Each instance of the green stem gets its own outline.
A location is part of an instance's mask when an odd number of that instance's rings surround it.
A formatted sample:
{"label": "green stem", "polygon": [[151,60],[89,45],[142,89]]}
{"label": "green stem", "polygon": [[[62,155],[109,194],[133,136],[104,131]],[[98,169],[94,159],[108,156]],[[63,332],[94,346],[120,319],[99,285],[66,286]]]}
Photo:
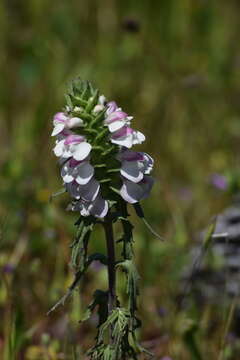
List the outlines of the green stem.
{"label": "green stem", "polygon": [[116,280],[115,259],[115,248],[114,244],[113,227],[111,218],[109,213],[106,217],[106,218],[104,222],[104,227],[106,239],[107,248],[108,266],[108,283],[109,287],[108,294],[108,310],[109,314],[111,313],[114,308],[116,304]]}

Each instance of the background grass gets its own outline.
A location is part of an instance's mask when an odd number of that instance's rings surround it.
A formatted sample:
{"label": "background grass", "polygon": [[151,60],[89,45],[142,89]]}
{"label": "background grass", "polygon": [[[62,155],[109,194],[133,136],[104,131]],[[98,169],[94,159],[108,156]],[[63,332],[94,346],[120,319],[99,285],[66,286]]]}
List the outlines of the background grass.
{"label": "background grass", "polygon": [[[240,123],[240,49],[239,45],[240,5],[238,1],[172,0],[149,1],[77,0],[66,1],[28,0],[24,1],[10,0],[0,3],[0,64],[1,68],[0,99],[1,108],[0,113],[0,217],[1,225],[0,258],[1,274],[0,295],[0,349],[4,359],[73,359],[83,355],[86,348],[93,342],[95,318],[79,328],[78,320],[96,287],[106,288],[106,274],[104,268],[92,268],[81,286],[81,298],[77,292],[73,300],[48,318],[45,314],[50,307],[64,293],[72,278],[68,263],[70,258],[69,245],[74,235],[74,223],[77,215],[64,212],[68,197],[62,197],[49,204],[49,195],[61,187],[59,170],[52,152],[53,141],[50,137],[53,114],[62,108],[67,82],[78,75],[93,82],[108,98],[116,100],[123,109],[134,116],[134,127],[144,132],[148,139],[140,148],[150,153],[156,161],[154,176],[158,179],[151,197],[144,202],[146,216],[156,230],[167,239],[164,244],[153,238],[134,214],[136,256],[141,275],[141,297],[140,312],[144,322],[141,338],[148,348],[154,350],[159,359],[168,356],[175,360],[202,359],[240,359],[238,338],[228,339],[231,300],[225,307],[207,304],[201,308],[193,305],[184,310],[176,310],[176,299],[179,293],[179,280],[182,268],[193,260],[188,255],[196,234],[208,225],[212,216],[231,203],[232,193],[238,190]],[[231,181],[230,191],[217,191],[210,183],[211,174],[216,173],[227,174]],[[104,251],[105,246],[101,229],[92,238],[92,248]],[[119,278],[119,287],[124,286]]]}

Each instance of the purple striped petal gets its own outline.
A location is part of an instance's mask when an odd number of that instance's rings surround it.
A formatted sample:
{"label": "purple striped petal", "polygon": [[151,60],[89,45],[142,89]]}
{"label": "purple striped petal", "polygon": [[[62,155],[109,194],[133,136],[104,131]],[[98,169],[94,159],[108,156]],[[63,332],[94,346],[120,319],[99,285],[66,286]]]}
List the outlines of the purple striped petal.
{"label": "purple striped petal", "polygon": [[84,141],[84,137],[80,135],[78,135],[72,134],[74,135],[70,135],[66,138],[64,143],[65,145],[76,144],[80,143]]}
{"label": "purple striped petal", "polygon": [[121,120],[127,118],[128,114],[124,113],[126,112],[120,111],[116,111],[112,113],[105,119],[105,123],[108,124],[109,124],[115,121]]}

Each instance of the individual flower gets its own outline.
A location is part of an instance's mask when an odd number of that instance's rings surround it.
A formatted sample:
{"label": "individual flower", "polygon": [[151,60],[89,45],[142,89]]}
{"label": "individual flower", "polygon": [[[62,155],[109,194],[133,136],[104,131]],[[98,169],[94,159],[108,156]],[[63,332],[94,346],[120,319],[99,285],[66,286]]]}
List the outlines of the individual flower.
{"label": "individual flower", "polygon": [[66,183],[65,186],[67,190],[72,197],[76,199],[82,199],[89,202],[90,201],[94,201],[96,198],[98,194],[100,189],[100,185],[98,181],[96,179],[92,178],[89,182],[84,185],[79,185],[75,180],[70,183]]}
{"label": "individual flower", "polygon": [[91,202],[82,199],[78,201],[71,205],[70,205],[69,209],[73,211],[79,211],[82,216],[87,216],[91,215],[96,217],[101,218],[105,217],[108,211],[108,201],[104,200],[99,194],[96,199],[93,201],[89,201]]}
{"label": "individual flower", "polygon": [[131,128],[127,126],[123,126],[123,127],[112,134],[110,139],[112,143],[129,148],[136,144],[140,144],[145,141],[145,136],[140,131],[136,131]]}
{"label": "individual flower", "polygon": [[148,154],[141,152],[136,152],[129,150],[123,150],[118,156],[119,161],[121,161],[121,167],[120,172],[123,177],[135,183],[136,183],[140,182],[143,178],[145,174],[149,174],[152,170],[154,161],[153,160]]}
{"label": "individual flower", "polygon": [[90,181],[94,174],[94,169],[92,165],[90,164],[88,160],[84,161],[78,161],[73,158],[69,158],[71,159],[66,162],[65,162],[61,170],[61,175],[63,179],[64,183],[70,183],[74,181],[80,185],[84,185],[86,184]]}
{"label": "individual flower", "polygon": [[142,180],[140,182],[136,183],[133,182],[129,180],[123,180],[123,184],[120,190],[120,194],[125,201],[132,204],[136,203],[145,198],[148,197],[154,183],[153,177],[149,176],[144,176]]}
{"label": "individual flower", "polygon": [[83,120],[77,117],[70,117],[65,114],[62,112],[57,112],[59,113],[55,114],[53,121],[54,127],[53,131],[51,135],[54,136],[55,136],[59,134],[65,129],[70,129],[82,126],[83,124]]}
{"label": "individual flower", "polygon": [[72,157],[76,160],[79,161],[83,160],[87,158],[91,150],[92,146],[87,142],[86,141],[84,136],[74,134],[72,135],[68,135],[67,137],[60,140],[57,140],[56,145],[53,150],[56,156],[59,157],[64,158],[68,158]]}
{"label": "individual flower", "polygon": [[119,109],[110,113],[105,120],[105,125],[108,126],[109,131],[112,133],[118,130],[127,125],[130,125],[130,121],[131,121],[133,117],[132,116],[128,116],[128,114],[124,112],[119,108]]}
{"label": "individual flower", "polygon": [[121,108],[117,106],[116,102],[112,101],[107,104],[106,116],[104,122],[105,126],[107,126],[111,134],[110,141],[115,144],[129,148],[136,144],[140,144],[145,141],[145,137],[140,131],[136,131],[129,127],[131,121],[134,117],[128,115],[127,113],[123,112]]}

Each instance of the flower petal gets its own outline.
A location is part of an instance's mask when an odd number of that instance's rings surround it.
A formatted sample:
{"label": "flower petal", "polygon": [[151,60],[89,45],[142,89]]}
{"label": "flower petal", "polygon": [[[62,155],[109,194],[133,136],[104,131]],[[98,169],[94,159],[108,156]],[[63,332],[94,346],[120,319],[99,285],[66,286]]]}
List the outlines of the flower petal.
{"label": "flower petal", "polygon": [[64,183],[71,183],[74,179],[74,177],[68,174],[65,174],[67,175],[62,176]]}
{"label": "flower petal", "polygon": [[97,104],[92,111],[93,111],[94,114],[96,114],[101,111],[103,111],[105,107],[103,106],[105,105]]}
{"label": "flower petal", "polygon": [[108,128],[110,132],[114,132],[120,129],[124,126],[125,126],[125,121],[121,120],[118,120],[113,122],[109,124],[108,123]]}
{"label": "flower petal", "polygon": [[64,145],[64,141],[66,140],[62,139],[64,140],[57,141],[56,145],[53,150],[55,155],[58,157],[62,156],[64,151],[65,146]]}
{"label": "flower petal", "polygon": [[69,166],[69,161],[67,161],[66,165],[65,163],[61,170],[61,175],[63,179],[64,183],[69,183],[73,181],[74,179],[74,178],[72,174],[74,169]]}
{"label": "flower petal", "polygon": [[91,214],[92,215],[96,217],[101,218],[105,217],[108,211],[108,205],[107,201],[102,198],[103,197],[98,196],[89,209]]}
{"label": "flower petal", "polygon": [[145,159],[144,155],[146,154],[142,152],[138,152],[126,149],[122,149],[117,156],[117,159],[120,161],[125,161],[123,160],[130,161],[144,161]]}
{"label": "flower petal", "polygon": [[69,209],[73,211],[79,211],[82,216],[88,216],[90,215],[89,208],[91,203],[86,202],[82,200],[80,200],[78,201],[73,204],[71,204]]}
{"label": "flower petal", "polygon": [[145,141],[145,135],[139,131],[134,131],[133,136],[133,142],[134,146],[136,144],[140,144]]}
{"label": "flower petal", "polygon": [[123,183],[121,190],[120,188],[120,193],[123,199],[127,202],[132,204],[137,202],[142,198],[143,192],[142,188],[140,185],[127,180]]}
{"label": "flower petal", "polygon": [[80,197],[87,201],[94,201],[97,196],[99,192],[100,186],[98,181],[94,179],[92,179],[85,185],[79,185],[79,187],[78,189]]}
{"label": "flower petal", "polygon": [[90,213],[88,207],[84,206],[83,205],[80,211],[80,214],[85,217],[90,215]]}
{"label": "flower petal", "polygon": [[108,124],[109,124],[116,121],[121,120],[127,119],[128,115],[128,114],[120,110],[118,110],[112,113],[105,119],[105,123]]}
{"label": "flower petal", "polygon": [[121,140],[121,138],[117,140],[113,139],[111,139],[111,142],[120,146],[125,146],[123,147],[131,148],[132,146],[132,142],[131,138],[127,137],[128,138],[122,138]]}
{"label": "flower petal", "polygon": [[71,133],[73,134],[68,135],[66,139],[65,140],[65,145],[79,144],[79,143],[83,142],[85,138],[82,136],[77,134]]}
{"label": "flower petal", "polygon": [[111,138],[111,142],[117,144],[121,146],[124,146],[128,148],[131,148],[133,144],[133,136],[134,130],[130,128],[127,126],[123,126],[122,128],[112,134]]}
{"label": "flower petal", "polygon": [[55,136],[62,132],[65,126],[65,124],[63,123],[57,123],[54,127],[53,131],[52,132],[51,136]]}
{"label": "flower petal", "polygon": [[143,192],[143,193],[141,198],[143,199],[148,197],[151,190],[154,184],[154,179],[150,176],[144,176],[144,177],[140,184],[141,184]]}
{"label": "flower petal", "polygon": [[91,179],[92,178],[94,173],[94,169],[92,165],[91,166],[88,162],[84,162],[74,168],[73,172],[73,176],[74,176],[76,181],[78,184],[83,185],[87,184]]}
{"label": "flower petal", "polygon": [[116,110],[118,107],[116,103],[117,102],[112,101],[110,102],[108,102],[107,105],[107,109],[106,114],[108,115],[115,111],[116,111]]}
{"label": "flower petal", "polygon": [[67,122],[67,124],[68,128],[72,128],[80,126],[84,125],[83,124],[83,120],[81,118],[75,117],[70,118]]}
{"label": "flower petal", "polygon": [[144,153],[143,169],[141,170],[145,173],[143,174],[150,174],[151,170],[152,171],[154,163],[154,161],[152,157],[146,153]]}
{"label": "flower petal", "polygon": [[135,183],[136,183],[140,182],[143,178],[143,174],[139,169],[138,162],[128,161],[123,161],[122,166],[120,171],[121,175],[125,177],[127,179]]}
{"label": "flower petal", "polygon": [[66,183],[65,186],[67,190],[72,197],[76,199],[80,199],[80,192],[79,194],[80,189],[80,185],[78,184],[74,181],[70,183]]}
{"label": "flower petal", "polygon": [[92,147],[89,143],[85,142],[83,142],[77,145],[73,154],[73,158],[76,160],[83,160],[88,156],[90,152]]}
{"label": "flower petal", "polygon": [[68,119],[68,118],[63,112],[59,112],[55,114],[53,120],[53,124],[56,125],[58,123],[63,123],[65,124]]}
{"label": "flower petal", "polygon": [[100,95],[98,101],[100,105],[104,105],[106,101],[106,97],[104,95]]}

